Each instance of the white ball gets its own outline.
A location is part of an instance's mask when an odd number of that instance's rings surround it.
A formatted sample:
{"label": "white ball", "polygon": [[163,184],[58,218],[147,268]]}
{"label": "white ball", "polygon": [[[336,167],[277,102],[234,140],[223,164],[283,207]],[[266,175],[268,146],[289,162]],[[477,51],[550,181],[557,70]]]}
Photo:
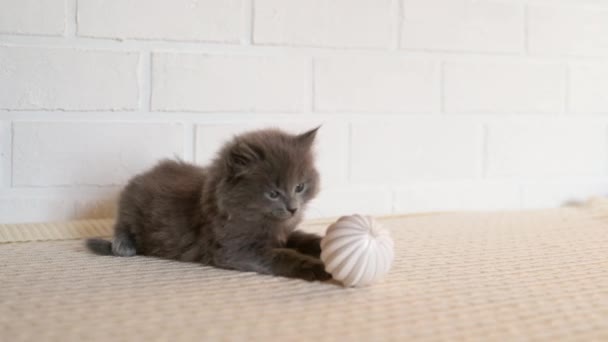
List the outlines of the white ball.
{"label": "white ball", "polygon": [[394,243],[388,231],[383,228],[369,216],[352,215],[342,217],[328,228],[325,236],[321,242],[321,259],[324,263],[326,271],[331,274],[333,278],[341,282],[346,286],[364,286],[377,281],[389,272],[394,256]]}

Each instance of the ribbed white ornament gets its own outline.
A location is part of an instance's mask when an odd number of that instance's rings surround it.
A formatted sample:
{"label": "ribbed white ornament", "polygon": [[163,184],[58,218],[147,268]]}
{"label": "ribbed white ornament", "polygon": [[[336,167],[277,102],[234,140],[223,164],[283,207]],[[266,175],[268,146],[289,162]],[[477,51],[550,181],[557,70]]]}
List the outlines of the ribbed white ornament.
{"label": "ribbed white ornament", "polygon": [[324,263],[326,271],[333,277],[347,287],[368,285],[377,281],[387,274],[391,267],[394,255],[394,244],[388,230],[383,228],[371,216],[352,215],[342,217],[328,228],[325,236],[321,242],[321,259]]}

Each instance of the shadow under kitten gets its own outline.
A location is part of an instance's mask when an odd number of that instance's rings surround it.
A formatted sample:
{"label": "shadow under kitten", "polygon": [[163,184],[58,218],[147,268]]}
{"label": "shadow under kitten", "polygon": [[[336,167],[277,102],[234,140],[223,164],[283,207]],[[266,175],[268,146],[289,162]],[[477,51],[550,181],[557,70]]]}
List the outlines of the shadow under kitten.
{"label": "shadow under kitten", "polygon": [[137,254],[200,263],[221,268],[312,280],[325,280],[331,278],[320,259],[320,236],[295,230],[309,201],[318,193],[319,175],[315,168],[312,147],[318,128],[297,135],[292,135],[276,129],[259,130],[236,136],[222,148],[208,167],[201,167],[179,161],[164,160],[152,169],[133,178],[122,192],[112,241],[89,239],[86,244],[90,250],[100,255],[132,256]]}

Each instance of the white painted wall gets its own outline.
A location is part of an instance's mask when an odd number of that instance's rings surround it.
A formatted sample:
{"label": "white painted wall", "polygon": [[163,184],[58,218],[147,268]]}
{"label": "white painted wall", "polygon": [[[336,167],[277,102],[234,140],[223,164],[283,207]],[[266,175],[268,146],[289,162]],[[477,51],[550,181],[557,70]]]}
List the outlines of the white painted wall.
{"label": "white painted wall", "polygon": [[297,131],[324,122],[318,143],[318,156],[325,190],[309,212],[311,216],[341,215],[353,212],[380,213],[472,209],[512,209],[551,206],[608,193],[608,2],[600,0],[120,0],[0,0],[0,222],[60,220],[113,215],[115,195],[130,176],[153,165],[158,158],[175,156],[205,164],[225,139],[242,130],[274,125]]}

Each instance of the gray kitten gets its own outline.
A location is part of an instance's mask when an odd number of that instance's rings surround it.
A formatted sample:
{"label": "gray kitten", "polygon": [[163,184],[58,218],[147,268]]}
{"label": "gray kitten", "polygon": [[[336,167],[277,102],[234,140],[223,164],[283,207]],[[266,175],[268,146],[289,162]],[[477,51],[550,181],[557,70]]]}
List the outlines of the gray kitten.
{"label": "gray kitten", "polygon": [[122,256],[145,255],[200,263],[222,268],[312,280],[325,280],[331,278],[320,259],[320,236],[295,230],[302,218],[303,208],[318,193],[319,175],[315,168],[311,149],[318,128],[299,135],[291,135],[279,130],[269,129],[246,133],[235,137],[220,150],[215,160],[207,167],[203,168],[183,162],[165,160],[150,170],[133,178],[122,192],[112,242],[99,239],[88,239],[87,247],[96,254]]}

